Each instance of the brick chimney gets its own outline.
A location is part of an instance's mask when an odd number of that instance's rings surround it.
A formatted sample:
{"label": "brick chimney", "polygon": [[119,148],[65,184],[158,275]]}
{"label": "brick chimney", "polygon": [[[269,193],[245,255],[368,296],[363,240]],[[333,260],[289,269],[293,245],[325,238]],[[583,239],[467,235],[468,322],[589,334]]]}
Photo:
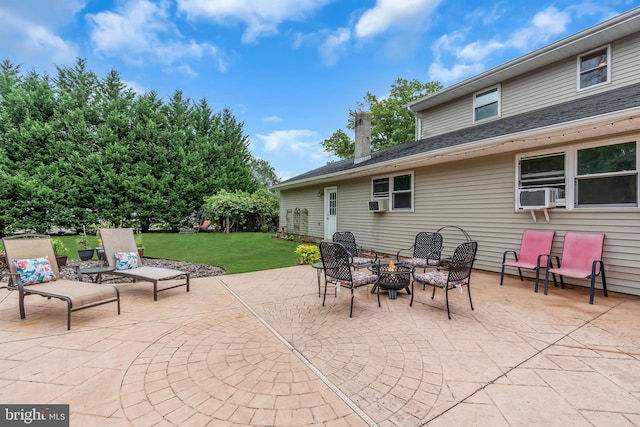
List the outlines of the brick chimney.
{"label": "brick chimney", "polygon": [[356,114],[355,121],[355,144],[354,165],[359,163],[371,159],[371,122],[370,115],[365,112],[360,112]]}

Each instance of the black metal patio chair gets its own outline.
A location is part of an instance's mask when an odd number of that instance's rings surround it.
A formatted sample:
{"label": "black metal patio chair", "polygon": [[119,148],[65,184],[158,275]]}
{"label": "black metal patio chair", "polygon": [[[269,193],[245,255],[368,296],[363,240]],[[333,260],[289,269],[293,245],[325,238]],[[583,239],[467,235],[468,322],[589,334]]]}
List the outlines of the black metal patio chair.
{"label": "black metal patio chair", "polygon": [[[424,273],[428,267],[435,267],[440,265],[441,254],[443,245],[443,238],[441,234],[437,232],[418,232],[415,238],[414,244],[408,248],[398,250],[396,255],[397,261],[417,268],[422,268]],[[403,253],[407,253],[411,250],[411,257],[401,258]]]}
{"label": "black metal patio chair", "polygon": [[415,282],[425,285],[433,286],[433,290],[431,299],[434,299],[436,288],[441,288],[445,290],[445,298],[448,318],[451,319],[448,295],[449,290],[456,289],[462,290],[462,287],[466,286],[471,309],[473,310],[473,305],[470,292],[470,278],[478,246],[476,241],[461,243],[455,250],[450,262],[447,266],[447,270],[439,269],[419,274],[415,274],[412,283],[412,298],[410,304],[411,306],[413,302],[413,284]]}
{"label": "black metal patio chair", "polygon": [[322,241],[319,245],[325,277],[325,285],[323,301],[322,305],[325,305],[328,284],[332,283],[338,291],[342,286],[351,290],[350,317],[352,317],[354,294],[356,288],[376,283],[378,279],[377,275],[370,272],[363,272],[352,269],[352,257],[343,245],[339,243]]}
{"label": "black metal patio chair", "polygon": [[340,243],[347,251],[352,260],[352,267],[356,269],[368,268],[377,263],[378,256],[377,252],[372,249],[368,252],[364,251],[362,247],[357,244],[354,234],[348,230],[343,232],[335,232],[332,237],[333,242]]}

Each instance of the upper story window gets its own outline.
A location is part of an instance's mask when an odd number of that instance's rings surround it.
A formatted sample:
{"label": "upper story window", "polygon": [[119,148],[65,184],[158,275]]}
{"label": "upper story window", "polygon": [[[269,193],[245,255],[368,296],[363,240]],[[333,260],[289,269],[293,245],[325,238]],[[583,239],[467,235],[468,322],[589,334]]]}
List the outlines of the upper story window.
{"label": "upper story window", "polygon": [[408,173],[384,177],[380,177],[372,179],[372,195],[373,199],[389,199],[389,206],[390,210],[413,210],[413,173]]}
{"label": "upper story window", "polygon": [[499,85],[492,88],[474,94],[474,122],[496,117],[500,117],[500,87]]}
{"label": "upper story window", "polygon": [[621,142],[610,142],[569,147],[562,151],[519,157],[517,164],[518,189],[551,188],[557,190],[556,206],[565,206],[569,209],[576,208],[615,207],[638,207],[638,181],[639,177],[637,141],[628,141]]}
{"label": "upper story window", "polygon": [[610,82],[610,46],[606,46],[579,56],[578,59],[578,90],[583,89],[605,83]]}

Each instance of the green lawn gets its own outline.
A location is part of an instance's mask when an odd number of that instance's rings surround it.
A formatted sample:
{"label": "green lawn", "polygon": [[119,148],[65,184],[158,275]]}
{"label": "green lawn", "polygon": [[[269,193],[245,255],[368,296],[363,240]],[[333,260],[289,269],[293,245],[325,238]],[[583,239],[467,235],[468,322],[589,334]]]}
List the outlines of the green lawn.
{"label": "green lawn", "polygon": [[[294,266],[298,257],[295,250],[299,243],[277,239],[266,233],[199,233],[189,234],[167,233],[148,233],[143,235],[144,256],[169,259],[220,266],[224,268],[230,274]],[[70,251],[69,259],[78,259],[76,236],[62,236],[61,239]],[[91,247],[97,246],[96,236],[90,235],[88,240]]]}

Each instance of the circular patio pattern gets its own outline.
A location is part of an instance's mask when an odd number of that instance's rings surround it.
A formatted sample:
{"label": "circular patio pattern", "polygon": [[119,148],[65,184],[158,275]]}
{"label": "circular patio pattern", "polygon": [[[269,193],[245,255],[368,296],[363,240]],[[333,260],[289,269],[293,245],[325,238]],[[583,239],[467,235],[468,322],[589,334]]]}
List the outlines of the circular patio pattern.
{"label": "circular patio pattern", "polygon": [[195,320],[188,325],[179,327],[148,347],[127,370],[120,399],[126,416],[133,426],[149,426],[161,421],[175,425],[195,424],[213,422],[259,425],[288,424],[292,419],[304,424],[321,423],[343,418],[353,411],[336,395],[296,356],[251,315],[244,311],[229,310],[224,319],[219,316],[214,320],[204,317]]}

